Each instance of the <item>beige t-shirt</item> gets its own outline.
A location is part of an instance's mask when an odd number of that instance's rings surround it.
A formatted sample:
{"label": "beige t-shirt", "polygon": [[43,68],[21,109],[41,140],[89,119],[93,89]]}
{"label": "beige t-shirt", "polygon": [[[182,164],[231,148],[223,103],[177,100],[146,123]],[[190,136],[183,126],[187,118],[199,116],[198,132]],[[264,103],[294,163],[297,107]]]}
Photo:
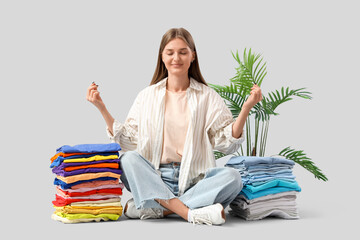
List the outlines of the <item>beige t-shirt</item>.
{"label": "beige t-shirt", "polygon": [[190,117],[190,112],[188,107],[187,100],[186,91],[178,92],[173,92],[166,89],[165,100],[165,107],[164,130],[163,144],[162,151],[162,155],[160,163],[164,164],[172,162],[181,162],[182,155]]}

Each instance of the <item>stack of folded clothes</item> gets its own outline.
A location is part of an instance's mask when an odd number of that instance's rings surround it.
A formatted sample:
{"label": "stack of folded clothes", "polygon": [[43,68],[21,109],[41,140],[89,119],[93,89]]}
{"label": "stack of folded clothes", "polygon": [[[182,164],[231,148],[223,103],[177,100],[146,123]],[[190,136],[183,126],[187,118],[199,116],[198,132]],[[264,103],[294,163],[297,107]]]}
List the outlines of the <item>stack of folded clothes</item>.
{"label": "stack of folded clothes", "polygon": [[230,214],[236,216],[249,220],[258,220],[270,216],[278,217],[288,219],[295,219],[299,218],[296,202],[296,196],[301,190],[292,172],[294,161],[280,157],[267,157],[245,156],[236,156],[229,159],[225,166],[237,169],[241,175],[243,184],[243,188],[239,194],[230,205]]}
{"label": "stack of folded clothes", "polygon": [[116,143],[108,144],[82,144],[73,146],[65,145],[57,149],[55,154],[51,159],[51,164],[52,172],[56,174],[54,185],[56,185],[56,194],[53,203],[55,211],[52,215],[52,219],[67,223],[74,223],[83,222],[117,220],[122,214],[121,196],[124,185],[119,182],[121,171],[118,166],[120,162],[119,157],[120,145]]}

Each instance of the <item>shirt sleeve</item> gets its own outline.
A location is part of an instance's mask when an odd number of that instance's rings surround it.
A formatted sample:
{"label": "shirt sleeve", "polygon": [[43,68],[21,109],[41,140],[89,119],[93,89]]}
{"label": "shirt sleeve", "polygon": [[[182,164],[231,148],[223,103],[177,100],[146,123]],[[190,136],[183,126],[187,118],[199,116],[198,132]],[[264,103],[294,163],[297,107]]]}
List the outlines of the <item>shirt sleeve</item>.
{"label": "shirt sleeve", "polygon": [[208,113],[208,120],[210,123],[208,127],[208,135],[211,143],[214,149],[219,151],[227,155],[236,152],[240,147],[245,138],[244,137],[245,129],[239,138],[234,138],[232,135],[232,128],[235,121],[230,110],[229,110],[224,101],[219,94],[213,91],[211,97]]}
{"label": "shirt sleeve", "polygon": [[141,98],[140,93],[139,93],[130,109],[130,110],[124,123],[120,123],[119,121],[115,119],[113,124],[113,128],[112,130],[113,134],[110,132],[108,127],[106,125],[106,131],[109,138],[111,142],[115,142],[120,144],[122,151],[136,150],[138,141],[138,125],[139,109]]}

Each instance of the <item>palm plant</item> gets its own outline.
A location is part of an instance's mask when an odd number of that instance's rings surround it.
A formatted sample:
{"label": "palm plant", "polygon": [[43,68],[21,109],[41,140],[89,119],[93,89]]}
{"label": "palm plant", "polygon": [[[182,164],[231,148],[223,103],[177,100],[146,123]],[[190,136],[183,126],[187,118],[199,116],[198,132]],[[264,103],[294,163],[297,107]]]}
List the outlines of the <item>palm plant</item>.
{"label": "palm plant", "polygon": [[[305,90],[305,88],[291,89],[282,87],[281,90],[276,90],[268,93],[268,96],[263,96],[263,100],[256,104],[250,112],[245,124],[246,132],[246,145],[245,150],[242,145],[240,148],[241,154],[238,150],[234,155],[258,156],[264,156],[265,154],[267,137],[269,128],[270,116],[280,115],[275,111],[280,104],[290,101],[295,97],[311,100],[311,93]],[[254,84],[261,85],[266,75],[266,64],[260,54],[252,53],[250,48],[248,52],[245,48],[243,55],[243,61],[241,61],[237,50],[236,55],[232,54],[239,65],[236,69],[236,75],[230,79],[230,86],[221,86],[213,84],[209,84],[225,101],[231,111],[234,118],[238,116],[244,103],[250,94],[251,88]],[[282,150],[277,154],[292,160],[314,174],[315,178],[325,181],[329,180],[302,150],[297,150],[287,147]],[[214,151],[215,159],[226,156],[222,152]]]}

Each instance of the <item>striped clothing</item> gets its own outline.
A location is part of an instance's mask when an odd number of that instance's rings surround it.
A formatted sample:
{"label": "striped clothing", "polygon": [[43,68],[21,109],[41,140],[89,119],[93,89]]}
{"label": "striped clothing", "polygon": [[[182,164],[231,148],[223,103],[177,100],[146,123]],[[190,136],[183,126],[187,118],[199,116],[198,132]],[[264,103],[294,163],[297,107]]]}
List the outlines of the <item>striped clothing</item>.
{"label": "striped clothing", "polygon": [[[188,105],[191,115],[184,145],[179,178],[179,195],[182,195],[188,187],[192,184],[194,179],[199,179],[199,175],[203,173],[209,168],[216,167],[215,158],[213,153],[213,149],[217,150],[226,154],[230,154],[236,151],[244,140],[244,130],[240,138],[234,138],[232,135],[232,126],[235,121],[221,96],[209,87],[190,77],[190,85],[186,91]],[[166,85],[167,77],[155,84],[151,85],[139,92],[132,106],[124,123],[115,120],[113,126],[113,136],[107,127],[106,130],[111,141],[119,143],[123,151],[135,150],[142,156],[153,164],[157,170],[160,164],[162,152]]]}

